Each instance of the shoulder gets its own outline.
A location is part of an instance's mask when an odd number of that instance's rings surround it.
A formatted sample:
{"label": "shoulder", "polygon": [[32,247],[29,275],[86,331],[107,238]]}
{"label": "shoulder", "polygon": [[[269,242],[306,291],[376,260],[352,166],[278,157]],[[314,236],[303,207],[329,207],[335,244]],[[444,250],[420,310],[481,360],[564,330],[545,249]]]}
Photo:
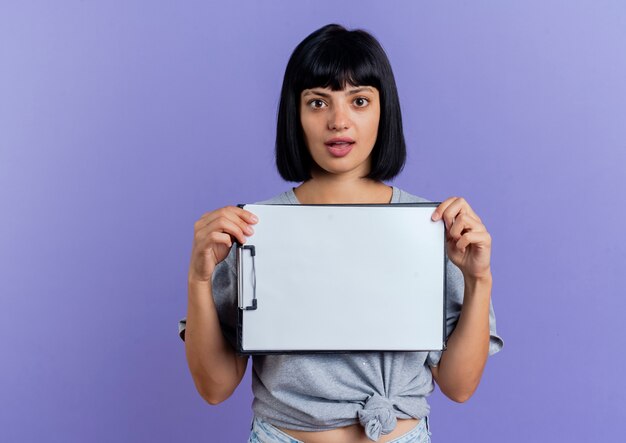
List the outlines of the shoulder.
{"label": "shoulder", "polygon": [[268,204],[293,204],[290,191],[285,191],[270,198],[263,200],[251,203],[252,204],[257,204],[261,205]]}
{"label": "shoulder", "polygon": [[428,202],[432,202],[432,200],[410,193],[400,188],[396,188],[398,195],[397,203],[411,203]]}

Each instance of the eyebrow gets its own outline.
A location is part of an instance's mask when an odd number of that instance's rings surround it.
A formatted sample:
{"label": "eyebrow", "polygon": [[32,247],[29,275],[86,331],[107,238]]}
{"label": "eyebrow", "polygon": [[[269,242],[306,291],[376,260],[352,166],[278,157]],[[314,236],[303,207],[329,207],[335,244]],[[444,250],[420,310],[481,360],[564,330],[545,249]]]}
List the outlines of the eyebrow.
{"label": "eyebrow", "polygon": [[[349,95],[365,91],[372,92],[374,92],[372,87],[362,87],[358,88],[357,88],[346,91],[345,95]],[[313,94],[319,95],[326,98],[330,97],[330,94],[316,90],[307,90],[303,95],[303,97],[308,95]]]}

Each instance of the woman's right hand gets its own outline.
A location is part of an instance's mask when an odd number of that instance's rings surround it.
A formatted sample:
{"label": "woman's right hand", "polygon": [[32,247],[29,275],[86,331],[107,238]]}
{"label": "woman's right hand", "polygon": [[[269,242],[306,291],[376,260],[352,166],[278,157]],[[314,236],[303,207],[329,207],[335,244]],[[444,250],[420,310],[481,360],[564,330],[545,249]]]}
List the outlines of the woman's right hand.
{"label": "woman's right hand", "polygon": [[254,214],[236,206],[226,206],[204,214],[194,225],[194,238],[189,271],[189,281],[209,282],[216,266],[227,257],[234,239],[243,244],[247,241],[246,236],[251,236],[254,232],[251,226],[259,221]]}

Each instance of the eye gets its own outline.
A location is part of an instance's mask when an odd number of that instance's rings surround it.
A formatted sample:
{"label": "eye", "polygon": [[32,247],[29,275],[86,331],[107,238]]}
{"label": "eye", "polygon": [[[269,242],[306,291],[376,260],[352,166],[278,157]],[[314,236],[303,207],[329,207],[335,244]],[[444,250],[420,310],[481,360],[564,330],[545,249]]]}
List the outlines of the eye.
{"label": "eye", "polygon": [[321,99],[314,99],[312,100],[311,100],[306,104],[310,107],[315,108],[313,109],[318,109],[326,105],[325,104]]}
{"label": "eye", "polygon": [[354,102],[357,107],[364,107],[368,105],[370,100],[364,97],[359,97],[354,100]]}

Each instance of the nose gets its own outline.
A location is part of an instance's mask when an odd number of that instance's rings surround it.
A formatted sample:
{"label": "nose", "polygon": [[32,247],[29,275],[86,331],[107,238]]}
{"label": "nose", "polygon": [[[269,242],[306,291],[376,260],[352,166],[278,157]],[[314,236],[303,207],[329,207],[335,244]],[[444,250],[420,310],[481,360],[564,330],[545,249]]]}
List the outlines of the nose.
{"label": "nose", "polygon": [[346,110],[343,106],[339,105],[338,106],[334,106],[332,112],[329,113],[328,128],[335,131],[340,131],[349,127],[350,123],[348,114]]}

